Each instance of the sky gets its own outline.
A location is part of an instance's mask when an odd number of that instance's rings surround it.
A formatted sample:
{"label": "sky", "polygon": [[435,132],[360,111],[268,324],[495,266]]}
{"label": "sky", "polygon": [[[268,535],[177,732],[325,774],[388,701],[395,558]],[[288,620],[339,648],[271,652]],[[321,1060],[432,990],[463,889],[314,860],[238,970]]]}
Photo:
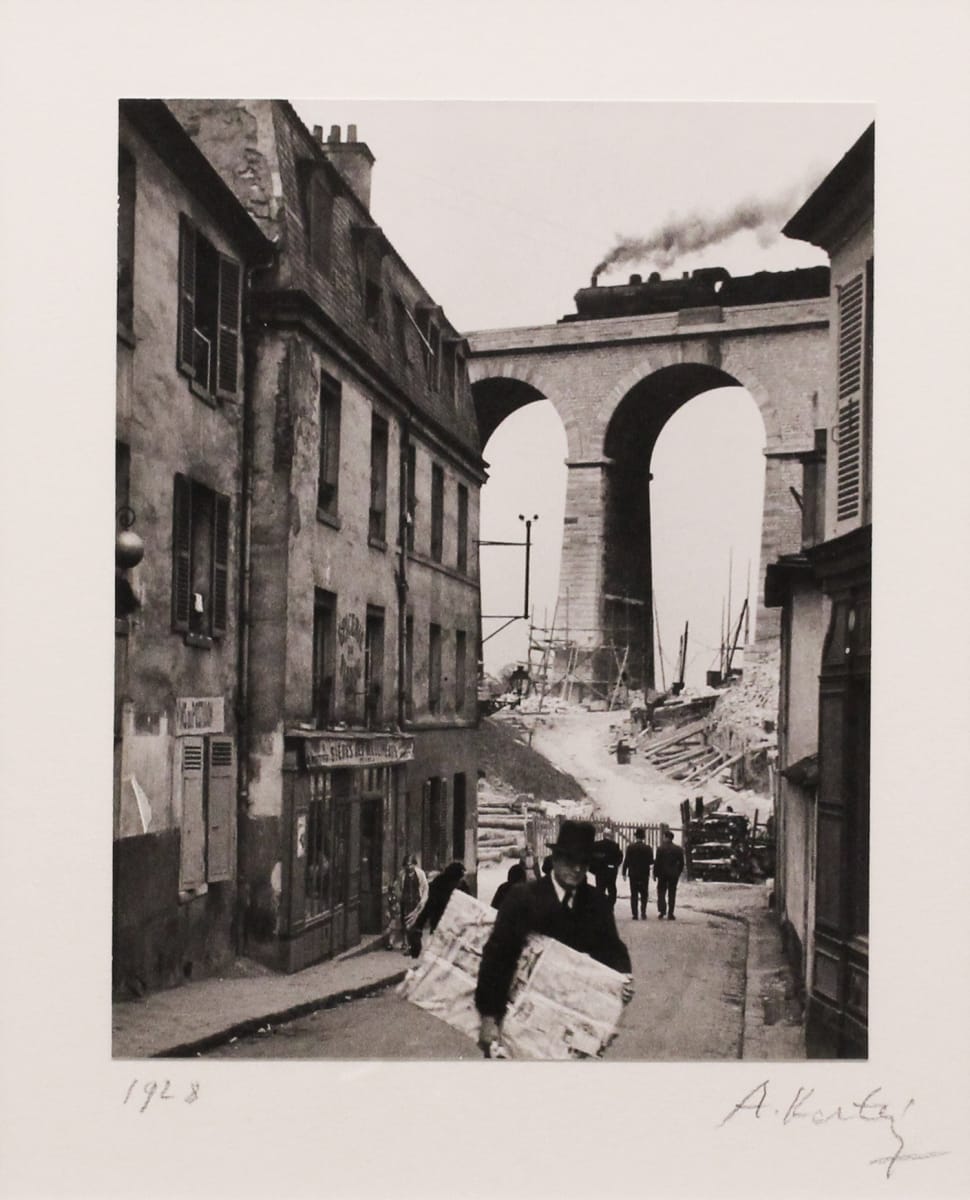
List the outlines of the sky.
{"label": "sky", "polygon": [[[376,158],[372,178],[371,213],[454,325],[463,331],[553,323],[574,309],[573,296],[620,240],[643,240],[669,222],[699,216],[709,225],[738,205],[765,204],[769,220],[758,232],[744,229],[714,245],[677,256],[673,262],[628,261],[602,271],[599,284],[619,283],[661,265],[665,278],[702,266],[725,266],[733,275],[825,264],[823,251],[779,236],[780,226],[873,119],[869,105],[520,102],[386,102],[294,99],[294,107],[309,126],[354,125]],[[665,680],[675,677],[679,632],[689,623],[686,683],[699,687],[718,662],[730,582],[732,627],[750,583],[750,606],[756,608],[765,433],[756,406],[744,389],[722,389],[689,402],[668,424],[658,442],[652,464],[654,581]],[[543,401],[518,412],[501,425],[484,449],[490,477],[482,493],[481,539],[521,542],[525,531],[519,515],[538,516],[532,531],[531,608],[535,625],[549,627],[556,605],[565,486],[565,437],[552,405]],[[483,614],[519,612],[523,597],[524,549],[482,547]],[[492,674],[527,655],[528,622],[483,621],[485,667]]]}

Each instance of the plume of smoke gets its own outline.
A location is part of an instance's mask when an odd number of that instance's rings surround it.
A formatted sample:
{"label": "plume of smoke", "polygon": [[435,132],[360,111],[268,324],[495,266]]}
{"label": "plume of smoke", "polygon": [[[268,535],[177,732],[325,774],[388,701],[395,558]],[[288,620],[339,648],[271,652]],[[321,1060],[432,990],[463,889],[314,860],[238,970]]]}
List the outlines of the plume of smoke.
{"label": "plume of smoke", "polygon": [[707,215],[697,212],[681,217],[671,217],[645,238],[617,236],[613,246],[593,271],[594,278],[606,269],[627,264],[649,264],[661,270],[668,269],[680,258],[724,241],[742,231],[753,231],[763,249],[772,244],[780,235],[781,227],[796,209],[808,189],[807,185],[792,188],[782,195],[770,200],[745,199],[721,214]]}

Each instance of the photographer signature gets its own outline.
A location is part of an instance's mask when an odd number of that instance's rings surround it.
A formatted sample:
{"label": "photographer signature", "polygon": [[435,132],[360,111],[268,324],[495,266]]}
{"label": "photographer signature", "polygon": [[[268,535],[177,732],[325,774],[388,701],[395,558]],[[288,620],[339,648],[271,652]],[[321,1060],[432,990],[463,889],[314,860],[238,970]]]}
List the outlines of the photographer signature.
{"label": "photographer signature", "polygon": [[739,1100],[718,1124],[718,1129],[742,1114],[750,1114],[756,1119],[779,1119],[784,1127],[800,1121],[809,1123],[816,1126],[855,1121],[874,1123],[883,1127],[895,1142],[895,1148],[889,1154],[870,1160],[870,1165],[885,1165],[887,1180],[890,1176],[899,1162],[920,1160],[947,1155],[949,1151],[906,1152],[906,1144],[898,1127],[915,1102],[911,1097],[898,1112],[880,1097],[881,1086],[871,1089],[862,1099],[830,1108],[814,1103],[815,1089],[799,1086],[786,1107],[777,1106],[769,1094],[770,1080],[765,1080]]}

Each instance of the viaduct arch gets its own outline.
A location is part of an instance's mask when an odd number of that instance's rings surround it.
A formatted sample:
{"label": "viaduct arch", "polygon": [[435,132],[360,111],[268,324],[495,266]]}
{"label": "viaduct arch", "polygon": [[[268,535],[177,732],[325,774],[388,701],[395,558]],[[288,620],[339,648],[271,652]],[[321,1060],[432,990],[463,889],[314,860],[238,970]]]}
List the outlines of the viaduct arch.
{"label": "viaduct arch", "polygon": [[[764,274],[732,280],[723,288],[682,284],[694,292],[676,307],[664,303],[671,284],[632,278],[629,286],[583,289],[576,295],[579,313],[552,325],[471,333],[469,366],[482,446],[508,415],[543,397],[554,405],[567,434],[568,467],[558,611],[569,611],[570,638],[581,647],[609,644],[630,646],[629,676],[633,686],[654,685],[649,463],[657,438],[670,417],[692,398],[713,388],[736,385],[745,388],[758,406],[766,429],[766,470],[754,642],[747,651],[767,651],[777,645],[779,614],[763,605],[765,565],[801,547],[801,511],[791,489],[801,489],[801,455],[813,449],[816,413],[826,411],[829,305],[827,268]],[[730,294],[744,298],[745,286],[760,293],[757,303],[729,303]]]}

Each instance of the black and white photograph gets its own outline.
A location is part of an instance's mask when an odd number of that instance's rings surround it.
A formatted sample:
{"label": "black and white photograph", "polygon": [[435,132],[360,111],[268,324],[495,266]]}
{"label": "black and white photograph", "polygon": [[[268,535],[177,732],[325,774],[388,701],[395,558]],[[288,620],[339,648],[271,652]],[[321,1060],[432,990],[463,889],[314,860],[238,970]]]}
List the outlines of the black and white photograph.
{"label": "black and white photograph", "polygon": [[[833,46],[834,8],[702,5],[707,23],[624,5],[506,7],[418,5],[411,27],[392,5],[294,4],[199,7],[196,39],[158,32],[187,59],[167,66],[151,52],[148,10],[102,7],[47,34],[66,61],[37,120],[50,152],[19,171],[47,205],[7,204],[5,322],[25,319],[13,280],[47,277],[53,309],[30,359],[54,371],[35,412],[12,414],[30,379],[15,356],[5,394],[4,542],[15,552],[2,625],[12,658],[3,754],[14,819],[5,850],[20,917],[4,1039],[24,1090],[4,1195],[583,1195],[956,1195],[970,1178],[959,1132],[965,1125],[967,959],[963,739],[967,637],[958,620],[968,499],[958,448],[968,430],[956,362],[965,322],[965,84],[922,61],[894,77],[884,57],[902,29],[950,62],[968,14],[941,2],[938,39],[908,3],[867,27],[861,1]],[[59,1079],[57,1129],[78,1177],[61,1177],[39,1149],[42,1078]],[[131,60],[101,44],[84,65],[71,58],[65,34],[115,29]],[[204,34],[211,26],[238,52],[205,70]],[[647,1166],[627,1177],[625,1137],[643,1127]],[[3,23],[39,38],[38,16],[13,3]],[[56,227],[30,271],[20,242]],[[9,101],[25,76],[8,45]],[[307,1153],[331,1165],[329,1177],[294,1166]]]}
{"label": "black and white photograph", "polygon": [[[865,105],[455,104],[122,99],[119,108],[116,652],[112,972],[114,1053],[295,1057],[465,1058],[476,1054],[652,1060],[866,1056],[868,1007],[869,677],[875,120]],[[534,973],[517,962],[533,938],[556,940],[606,969],[581,981],[582,959]],[[420,281],[423,256],[438,286]]]}

